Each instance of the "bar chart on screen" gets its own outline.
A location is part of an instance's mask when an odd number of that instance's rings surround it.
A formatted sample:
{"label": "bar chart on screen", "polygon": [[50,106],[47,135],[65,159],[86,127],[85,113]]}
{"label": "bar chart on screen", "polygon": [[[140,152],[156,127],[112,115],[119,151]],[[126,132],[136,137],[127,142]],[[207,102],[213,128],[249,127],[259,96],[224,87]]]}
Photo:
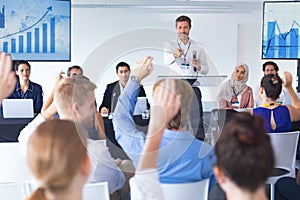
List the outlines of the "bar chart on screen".
{"label": "bar chart on screen", "polygon": [[273,59],[271,58],[286,59],[296,59],[300,58],[300,43],[299,39],[300,17],[300,2],[265,2],[264,5],[263,35],[262,50],[262,58],[266,58]]}
{"label": "bar chart on screen", "polygon": [[70,61],[70,1],[40,0],[19,0],[13,1],[5,0],[0,2],[0,51],[12,54],[13,60],[49,60]]}

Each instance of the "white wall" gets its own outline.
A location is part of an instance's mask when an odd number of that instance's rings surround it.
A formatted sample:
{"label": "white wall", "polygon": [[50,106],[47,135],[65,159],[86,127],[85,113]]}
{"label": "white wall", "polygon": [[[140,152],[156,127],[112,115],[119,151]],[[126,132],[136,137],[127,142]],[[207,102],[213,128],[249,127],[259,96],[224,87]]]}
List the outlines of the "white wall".
{"label": "white wall", "polygon": [[[250,68],[250,74],[249,85],[253,86],[257,85],[262,75],[261,69],[261,65],[265,60],[260,60],[260,55],[262,12],[254,13],[234,13],[218,14],[214,13],[208,14],[165,12],[153,10],[123,8],[121,9],[100,7],[96,8],[80,8],[80,6],[72,7],[72,61],[63,63],[59,62],[32,62],[32,71],[31,80],[41,84],[44,90],[45,97],[47,97],[54,83],[54,78],[58,73],[60,69],[66,70],[69,65],[76,64],[83,66],[84,72],[93,82],[97,83],[98,87],[96,94],[97,102],[101,103],[102,97],[106,84],[117,79],[115,72],[115,64],[121,60],[128,62],[132,66],[145,55],[153,55],[155,59],[156,69],[155,76],[164,73],[168,73],[167,68],[163,65],[162,56],[162,48],[165,40],[176,38],[174,21],[176,17],[182,14],[187,14],[192,18],[193,24],[190,37],[203,43],[212,62],[211,69],[209,74],[222,74],[231,75],[234,66],[239,62],[243,62],[248,64]],[[280,72],[286,69],[296,73],[296,61],[278,61],[280,68]],[[209,101],[214,98],[215,91],[211,88],[206,92],[204,88],[204,100]],[[146,93],[150,94],[151,85],[157,78],[153,76],[144,83],[146,87]]]}

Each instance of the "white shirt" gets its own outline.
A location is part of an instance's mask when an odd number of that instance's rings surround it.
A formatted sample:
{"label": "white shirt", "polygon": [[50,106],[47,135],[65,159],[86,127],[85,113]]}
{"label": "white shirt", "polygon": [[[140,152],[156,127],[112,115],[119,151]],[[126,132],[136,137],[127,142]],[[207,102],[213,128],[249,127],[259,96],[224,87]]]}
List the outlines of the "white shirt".
{"label": "white shirt", "polygon": [[[100,143],[95,140],[88,139],[87,142],[88,148],[87,146],[88,153],[91,163],[90,174],[87,183],[103,182],[107,180],[109,187],[110,194],[117,190],[123,187],[125,181],[125,177],[123,173],[116,165],[115,160],[111,156],[109,152],[107,147]],[[18,137],[20,149],[21,153],[26,156],[28,142],[30,137],[38,126],[45,121],[45,120],[41,114],[40,114],[35,117],[35,119],[26,126],[20,133],[19,137]]]}
{"label": "white shirt", "polygon": [[[180,40],[175,39],[170,41],[166,42],[164,48],[164,62],[172,68],[178,73],[181,75],[196,75],[199,73],[203,75],[207,74],[209,70],[208,61],[208,57],[201,43],[190,39],[186,45]],[[194,67],[192,65],[193,55],[193,51],[197,52],[196,53],[196,59],[199,59],[201,68],[199,71],[194,71]],[[176,49],[177,49],[180,48],[184,50],[184,54],[179,58],[175,59],[173,55]],[[189,66],[182,66],[183,63],[187,64],[188,62]],[[184,55],[186,55],[186,60],[184,60]]]}

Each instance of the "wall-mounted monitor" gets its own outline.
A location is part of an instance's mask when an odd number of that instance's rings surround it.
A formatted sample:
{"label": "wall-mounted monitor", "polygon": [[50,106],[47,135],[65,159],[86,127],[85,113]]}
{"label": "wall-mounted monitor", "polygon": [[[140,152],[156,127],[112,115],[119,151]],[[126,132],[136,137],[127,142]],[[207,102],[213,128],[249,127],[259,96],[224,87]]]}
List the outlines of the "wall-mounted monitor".
{"label": "wall-mounted monitor", "polygon": [[71,59],[71,9],[71,4],[70,0],[0,0],[0,51],[3,51],[12,55],[13,60],[45,61],[70,61]]}
{"label": "wall-mounted monitor", "polygon": [[300,42],[299,38],[300,30],[299,32],[300,24],[300,2],[294,1],[265,1],[263,8],[263,18],[262,51],[262,59],[300,59]]}

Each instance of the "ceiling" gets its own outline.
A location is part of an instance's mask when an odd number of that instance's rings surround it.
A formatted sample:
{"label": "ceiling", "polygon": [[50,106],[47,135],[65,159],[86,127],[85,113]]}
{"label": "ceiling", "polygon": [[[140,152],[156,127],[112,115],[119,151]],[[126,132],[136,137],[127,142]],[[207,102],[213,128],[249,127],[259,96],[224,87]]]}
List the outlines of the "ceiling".
{"label": "ceiling", "polygon": [[83,7],[91,8],[95,8],[99,7],[104,8],[128,8],[145,9],[166,10],[171,12],[174,11],[197,12],[201,11],[202,12],[235,13],[248,13],[260,11],[262,10],[263,0],[229,0],[225,1],[217,0],[208,1],[200,0],[72,0],[72,7],[85,8]]}

